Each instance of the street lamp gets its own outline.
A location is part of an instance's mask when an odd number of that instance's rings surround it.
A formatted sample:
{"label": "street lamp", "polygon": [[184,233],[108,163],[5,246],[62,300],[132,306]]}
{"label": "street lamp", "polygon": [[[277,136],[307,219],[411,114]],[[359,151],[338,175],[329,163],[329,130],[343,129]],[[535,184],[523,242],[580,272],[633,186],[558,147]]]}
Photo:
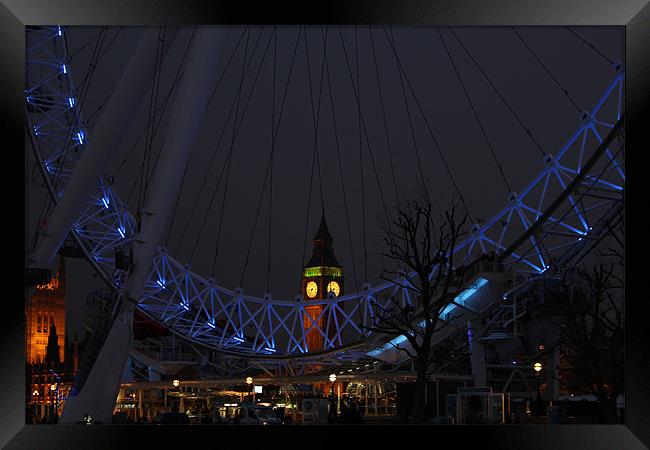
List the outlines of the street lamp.
{"label": "street lamp", "polygon": [[334,422],[336,418],[336,410],[337,412],[336,403],[336,399],[334,391],[334,383],[337,379],[336,374],[333,373],[329,375],[329,380],[331,384],[329,400],[330,402],[329,419],[330,423]]}
{"label": "street lamp", "polygon": [[35,389],[32,393],[34,406],[34,421],[36,420],[37,412],[37,406],[39,391]]}
{"label": "street lamp", "polygon": [[336,374],[333,373],[329,375],[329,380],[331,384],[331,387],[330,392],[333,397],[334,393],[334,382],[335,382],[337,378]]}
{"label": "street lamp", "polygon": [[58,416],[58,383],[55,383],[50,385],[50,389],[52,393],[53,399],[53,404],[54,412],[53,410],[55,421]]}
{"label": "street lamp", "polygon": [[251,386],[253,382],[253,378],[249,376],[249,377],[246,378],[245,381],[248,386],[248,393],[249,401],[251,401]]}
{"label": "street lamp", "polygon": [[180,385],[180,381],[178,379],[174,379],[172,382],[172,385],[176,388]]}
{"label": "street lamp", "polygon": [[537,399],[538,407],[541,400],[540,383],[540,377],[543,366],[540,362],[537,362],[533,364],[533,369],[535,373],[537,380]]}

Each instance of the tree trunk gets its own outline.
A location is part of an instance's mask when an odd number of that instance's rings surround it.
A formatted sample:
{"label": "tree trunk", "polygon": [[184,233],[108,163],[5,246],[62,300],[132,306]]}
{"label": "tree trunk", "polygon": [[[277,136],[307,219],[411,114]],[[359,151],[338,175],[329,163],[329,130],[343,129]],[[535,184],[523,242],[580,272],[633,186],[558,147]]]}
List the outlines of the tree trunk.
{"label": "tree trunk", "polygon": [[414,411],[414,422],[417,424],[425,423],[425,404],[426,400],[425,396],[427,377],[427,366],[428,354],[426,355],[418,355],[416,362],[416,373],[417,373],[415,394]]}

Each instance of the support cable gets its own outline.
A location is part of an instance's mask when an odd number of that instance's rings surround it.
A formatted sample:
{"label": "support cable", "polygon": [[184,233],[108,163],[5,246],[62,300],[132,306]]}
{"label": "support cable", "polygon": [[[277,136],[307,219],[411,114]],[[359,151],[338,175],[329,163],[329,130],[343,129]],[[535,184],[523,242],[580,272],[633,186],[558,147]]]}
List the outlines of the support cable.
{"label": "support cable", "polygon": [[559,88],[564,94],[571,103],[572,103],[579,113],[582,113],[583,111],[573,99],[569,93],[567,89],[565,89],[557,79],[550,71],[524,39],[517,31],[514,27],[510,27],[519,39],[541,66],[552,79]]}
{"label": "support cable", "polygon": [[[242,64],[242,73],[240,85],[236,103],[235,121],[233,123],[233,134],[230,147],[225,162],[214,190],[208,207],[203,219],[200,230],[191,253],[190,259],[190,263],[198,244],[208,216],[217,193],[220,182],[225,170],[227,172],[224,187],[224,192],[221,212],[218,227],[215,254],[215,262],[218,250],[222,226],[223,213],[225,209],[224,205],[228,184],[228,176],[230,172],[231,160],[235,142],[251,99],[272,40],[272,36],[270,36],[260,62],[241,116],[239,118],[239,108],[244,79],[248,68],[251,64],[264,28],[262,27],[255,44],[250,61],[246,64]],[[244,63],[247,63],[248,41],[244,57]]]}
{"label": "support cable", "polygon": [[443,154],[427,118],[415,92],[413,87],[399,58],[396,47],[396,42],[392,42],[385,26],[383,28],[388,41],[392,49],[400,70],[404,74],[404,78],[406,81],[410,91],[413,96],[433,142],[442,160],[448,175],[460,199],[471,222],[475,222],[474,221],[463,196],[455,180],[448,164]]}
{"label": "support cable", "polygon": [[[415,132],[413,119],[411,113],[404,83],[404,77],[401,70],[400,71],[398,66],[398,71],[402,94],[406,111],[415,154],[421,183],[427,197],[428,199],[428,191],[426,188],[426,181],[423,172],[419,150],[417,143],[416,133]],[[390,38],[394,45],[395,40],[394,39],[393,30],[390,28]]]}
{"label": "support cable", "polygon": [[[245,32],[245,30],[242,34],[238,43],[230,57],[223,72],[217,82],[215,86],[215,90],[213,91],[213,95],[220,84],[225,74],[229,67],[233,57],[237,50]],[[182,76],[182,73],[179,77],[177,72],[177,80],[175,80],[172,87],[170,91],[166,97],[163,103],[167,103],[170,98],[173,91],[178,82]],[[118,170],[125,164],[127,159],[137,144],[144,133],[144,130],[137,139],[131,148],[128,155],[122,162]],[[154,134],[159,127],[162,119],[162,115],[156,125],[154,129]],[[157,156],[152,172],[154,171],[159,159],[160,153]],[[188,43],[188,49],[186,49],[185,55],[183,58],[183,62],[187,54],[187,50],[190,48]],[[162,108],[163,112],[160,114],[163,114],[166,107],[163,105],[159,110]],[[211,99],[206,106],[206,110],[208,106],[209,106]],[[211,167],[213,158],[208,166]],[[206,178],[209,173],[209,168],[206,176]],[[214,159],[214,152],[213,157]],[[179,69],[180,72],[180,66]]]}
{"label": "support cable", "polygon": [[[232,60],[244,37],[244,36],[250,28],[250,26],[247,26],[242,33],[239,38],[235,46],[235,48],[228,59],[226,66],[222,74],[218,80],[211,94],[207,104],[206,108],[210,105],[225,74],[227,70],[230,65]],[[261,31],[258,37],[258,41],[261,35]],[[250,66],[250,61],[249,64]]]}
{"label": "support cable", "polygon": [[144,206],[145,199],[149,185],[149,176],[151,161],[151,156],[153,149],[154,134],[152,125],[155,121],[155,117],[153,113],[157,100],[158,91],[157,86],[159,85],[160,73],[159,61],[162,55],[162,36],[163,30],[161,26],[158,31],[156,50],[154,59],[150,99],[149,104],[148,119],[146,128],[150,130],[145,139],[145,143],[143,155],[142,168],[142,177],[138,202],[137,213],[137,219],[139,223],[141,219],[141,210]]}
{"label": "support cable", "polygon": [[479,117],[476,109],[472,101],[468,91],[450,52],[446,42],[441,32],[439,27],[436,27],[437,32],[444,47],[449,60],[453,68],[458,81],[462,88],[466,98],[485,141],[488,148],[497,166],[506,187],[508,193],[513,192],[510,185],[507,180],[502,166],[497,157],[483,125]]}
{"label": "support cable", "polygon": [[[160,157],[160,152],[159,152],[156,158],[152,171],[155,171],[156,168]],[[218,87],[225,74],[225,73],[226,72],[222,73],[219,79],[215,85],[215,90],[217,86]],[[255,45],[255,50],[257,47],[258,42],[259,44],[259,39],[261,36],[263,30],[263,26],[258,36],[258,38]],[[209,105],[209,101],[205,106],[204,112],[206,111]],[[252,57],[251,60],[252,62]]]}
{"label": "support cable", "polygon": [[[311,209],[311,201],[313,186],[313,179],[316,156],[315,150],[312,154],[312,160],[310,173],[309,180],[309,186],[307,198],[307,209],[305,217],[305,223],[301,258],[299,262],[299,267],[301,272],[304,264],[305,258],[305,249],[307,241],[307,235],[310,211]],[[298,291],[299,293],[301,290],[301,280],[299,280]],[[312,95],[311,78],[310,80],[310,96]],[[312,116],[313,114],[313,99],[312,101]],[[308,71],[309,73],[309,64],[307,64]],[[305,47],[307,54],[307,44]],[[306,28],[305,30],[305,36],[306,34]]]}
{"label": "support cable", "polygon": [[140,228],[142,209],[144,205],[149,183],[149,169],[151,162],[151,156],[153,149],[153,127],[151,126],[155,120],[153,113],[154,107],[157,101],[157,92],[156,88],[160,75],[158,64],[160,58],[162,54],[161,45],[162,26],[158,31],[156,50],[154,57],[150,100],[147,124],[146,128],[150,130],[145,139],[145,144],[143,154],[143,159],[140,167],[141,173],[139,177],[140,181],[138,196],[137,212],[136,216],[138,231]]}
{"label": "support cable", "polygon": [[357,101],[358,119],[357,124],[358,128],[359,146],[360,174],[360,183],[362,222],[362,236],[363,244],[364,266],[364,282],[368,282],[367,265],[368,254],[367,251],[366,226],[366,217],[364,177],[363,151],[362,134],[362,120],[360,94],[360,80],[358,50],[358,29],[355,25],[355,64],[357,88],[358,96]]}
{"label": "support cable", "polygon": [[[222,197],[217,236],[217,242],[215,248],[215,252],[214,256],[216,265],[216,255],[218,254],[218,250],[222,227],[229,184],[229,180],[232,164],[232,153],[234,148],[235,140],[244,117],[246,109],[242,113],[241,119],[237,127],[237,132],[233,133],[230,148],[223,194]],[[273,34],[271,34],[261,61],[257,76],[260,74],[269,49]],[[255,48],[256,49],[260,38],[265,27],[262,27],[256,41]],[[240,105],[238,100],[235,113],[235,117],[237,120]],[[255,49],[251,55],[251,60],[252,62],[255,51]],[[249,101],[253,92],[251,88],[251,93],[248,99]],[[244,79],[244,74],[242,74],[242,84]],[[246,51],[244,59],[246,61]],[[247,102],[245,106],[249,106]],[[258,81],[256,77],[255,82]]]}
{"label": "support cable", "polygon": [[308,226],[311,208],[311,197],[313,185],[313,181],[314,167],[317,166],[321,208],[324,214],[324,204],[321,173],[318,146],[318,133],[320,117],[320,109],[322,97],[322,90],[324,78],[325,60],[327,37],[328,32],[326,31],[323,41],[323,60],[321,66],[321,75],[319,84],[318,101],[316,108],[314,104],[313,85],[311,76],[309,52],[306,30],[304,34],[307,73],[309,86],[310,100],[314,138],[312,158],[312,165],[310,175],[310,186],[307,201],[307,211],[306,215],[301,259],[299,266],[302,270],[305,258],[305,250],[307,243],[307,236]]}
{"label": "support cable", "polygon": [[[233,123],[230,151],[227,156],[212,194],[210,203],[204,215],[199,232],[189,258],[190,264],[193,259],[194,254],[201,236],[215,197],[221,182],[224,171],[227,168],[226,180],[224,186],[224,190],[226,190],[230,171],[231,161],[231,154],[237,130],[239,111],[244,82],[247,74],[248,64],[248,56],[250,36],[250,27],[246,27],[246,39],[245,43],[239,84],[233,105],[235,108],[235,113]],[[191,222],[189,217],[178,245],[180,247],[184,239],[187,228]],[[263,30],[261,27],[258,37],[251,55],[251,63]],[[224,125],[224,131],[230,117],[230,113]],[[219,234],[221,230],[221,222],[219,222]],[[218,248],[219,240],[217,239],[216,247]],[[215,153],[219,146],[217,145],[215,149]],[[223,213],[223,204],[221,211]],[[260,63],[260,71],[262,65]],[[198,201],[198,195],[196,201]]]}
{"label": "support cable", "polygon": [[[194,28],[186,46],[183,56],[180,62],[170,88],[167,94],[162,101],[160,106],[156,109],[155,113],[159,118],[155,125],[154,134],[156,133],[169,102],[175,89],[179,84],[183,75],[182,70],[185,66],[186,59],[188,55],[194,39],[196,28]],[[112,177],[114,179],[127,162],[140,140],[149,130],[150,124],[147,125],[138,136],[130,148],[126,156],[122,160],[120,164],[113,173]]]}
{"label": "support cable", "polygon": [[274,33],[273,76],[273,82],[271,108],[271,159],[270,178],[269,201],[269,216],[268,231],[267,254],[267,269],[266,292],[271,292],[270,284],[271,268],[271,261],[272,227],[273,199],[273,166],[274,162],[273,157],[273,152],[275,145],[275,121],[276,87],[277,59],[277,26],[274,26]]}
{"label": "support cable", "polygon": [[596,47],[591,43],[587,41],[578,34],[568,26],[564,26],[565,30],[566,29],[575,36],[581,41],[588,46],[599,55],[604,59],[611,65],[615,65],[614,61]]}
{"label": "support cable", "polygon": [[[84,44],[73,53],[68,55],[68,60],[70,61],[73,59],[94,41],[105,31],[102,28],[100,31],[91,38]],[[66,35],[66,40],[67,38],[67,33]]]}
{"label": "support cable", "polygon": [[[242,92],[238,90],[234,97],[224,123],[213,150],[210,163],[204,176],[198,193],[195,197],[195,200],[190,213],[187,217],[176,251],[177,255],[179,252],[180,248],[195,212],[202,192],[211,170],[214,160],[226,131],[236,105],[239,100]],[[224,164],[213,194],[213,199],[220,184],[221,177],[225,168],[225,162]],[[245,77],[252,63],[252,59],[245,67],[244,76]],[[242,38],[249,31],[247,27],[242,34]],[[236,129],[236,120],[233,124],[233,129]],[[233,53],[233,56],[237,49],[237,47]]]}
{"label": "support cable", "polygon": [[379,72],[373,35],[371,27],[369,25],[368,30],[370,39],[373,59],[375,70],[378,91],[379,93],[380,104],[385,133],[391,171],[397,205],[399,209],[400,200],[397,181],[396,177],[394,164],[387,121],[384,101],[381,82]]}
{"label": "support cable", "polygon": [[[323,189],[320,162],[320,157],[318,143],[318,136],[320,113],[320,109],[322,97],[322,91],[324,76],[324,62],[321,65],[321,73],[319,85],[317,105],[314,108],[314,100],[309,52],[307,37],[306,31],[303,35],[305,46],[308,79],[309,85],[311,110],[312,114],[312,122],[314,134],[314,148],[318,178],[321,208],[324,212],[324,206]],[[324,40],[323,57],[323,62],[325,55],[325,48],[327,40],[327,33],[326,31]]]}
{"label": "support cable", "polygon": [[509,110],[526,133],[531,139],[538,149],[540,153],[544,156],[546,155],[539,141],[535,138],[530,130],[523,122],[506,99],[497,88],[471,53],[463,43],[460,38],[450,26],[448,29],[454,36],[462,48],[482,74],[484,78],[490,85]]}
{"label": "support cable", "polygon": [[[296,45],[290,66],[287,80],[284,91],[278,118],[277,125],[272,127],[272,132],[271,149],[266,167],[265,175],[261,190],[253,226],[240,281],[240,286],[244,286],[245,277],[253,241],[265,191],[267,179],[271,176],[271,182],[269,208],[268,258],[267,285],[267,292],[270,292],[270,283],[269,279],[270,267],[271,232],[270,230],[272,206],[272,168],[275,151],[277,147],[277,138],[279,131],[283,112],[294,66],[297,47]],[[273,80],[274,84],[273,93],[273,109],[272,120],[275,125],[275,81],[276,61],[274,58],[273,67],[274,71]],[[277,26],[274,30],[275,43],[277,46]]]}
{"label": "support cable", "polygon": [[[162,70],[163,54],[165,39],[165,34],[166,30],[163,27],[159,40],[160,48],[160,52],[158,57],[156,73],[155,92],[152,97],[153,97],[153,106],[151,110],[152,123],[155,122],[156,116],[156,109],[155,107],[158,103],[158,99],[159,95],[161,74]],[[153,146],[153,142],[156,135],[155,131],[158,131],[154,128],[150,138],[149,146]],[[147,185],[149,184],[153,175],[153,170],[147,172]],[[150,164],[150,161],[147,163]]]}
{"label": "support cable", "polygon": [[121,26],[111,40],[107,45],[101,52],[99,56],[98,61],[102,59],[113,43],[119,35],[120,34],[124,27],[125,26]]}
{"label": "support cable", "polygon": [[[381,188],[381,183],[375,162],[366,124],[365,122],[363,112],[360,115],[363,132],[370,157],[373,170],[378,189],[381,202],[389,231],[391,228],[389,215],[382,189]],[[358,89],[354,89],[354,80],[352,75],[352,71],[346,46],[343,37],[340,26],[339,25],[338,30],[342,47],[344,53],[349,76],[352,83],[356,102],[357,100],[357,107],[361,113],[361,110]]]}
{"label": "support cable", "polygon": [[[348,241],[351,254],[354,278],[357,292],[360,292],[358,280],[357,270],[352,242],[352,236],[350,222],[350,217],[343,173],[341,157],[341,147],[338,134],[332,86],[327,56],[325,52],[324,66],[325,65],[331,110],[334,134],[335,142],[337,150],[339,172],[343,195],[348,235]],[[321,33],[323,36],[323,32],[321,28]]]}

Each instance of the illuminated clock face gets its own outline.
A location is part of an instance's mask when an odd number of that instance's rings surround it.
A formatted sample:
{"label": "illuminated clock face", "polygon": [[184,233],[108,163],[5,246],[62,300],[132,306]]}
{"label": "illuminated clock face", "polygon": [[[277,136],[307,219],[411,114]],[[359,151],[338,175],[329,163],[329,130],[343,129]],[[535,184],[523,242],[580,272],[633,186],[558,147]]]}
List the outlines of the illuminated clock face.
{"label": "illuminated clock face", "polygon": [[339,296],[340,292],[340,288],[339,284],[335,281],[331,281],[327,286],[327,292],[334,292],[335,296]]}
{"label": "illuminated clock face", "polygon": [[310,298],[315,298],[317,294],[318,290],[317,284],[315,282],[311,281],[307,283],[306,290],[307,296]]}

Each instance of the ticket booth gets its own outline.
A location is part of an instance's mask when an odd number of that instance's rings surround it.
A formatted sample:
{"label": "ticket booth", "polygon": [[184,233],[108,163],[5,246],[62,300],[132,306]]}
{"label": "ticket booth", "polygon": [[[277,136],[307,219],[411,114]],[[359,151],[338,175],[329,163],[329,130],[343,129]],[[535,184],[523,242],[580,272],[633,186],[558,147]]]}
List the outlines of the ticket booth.
{"label": "ticket booth", "polygon": [[456,396],[456,424],[501,424],[506,422],[510,414],[510,399],[509,394],[503,393],[493,393],[491,387],[474,387],[470,388],[458,388]]}

